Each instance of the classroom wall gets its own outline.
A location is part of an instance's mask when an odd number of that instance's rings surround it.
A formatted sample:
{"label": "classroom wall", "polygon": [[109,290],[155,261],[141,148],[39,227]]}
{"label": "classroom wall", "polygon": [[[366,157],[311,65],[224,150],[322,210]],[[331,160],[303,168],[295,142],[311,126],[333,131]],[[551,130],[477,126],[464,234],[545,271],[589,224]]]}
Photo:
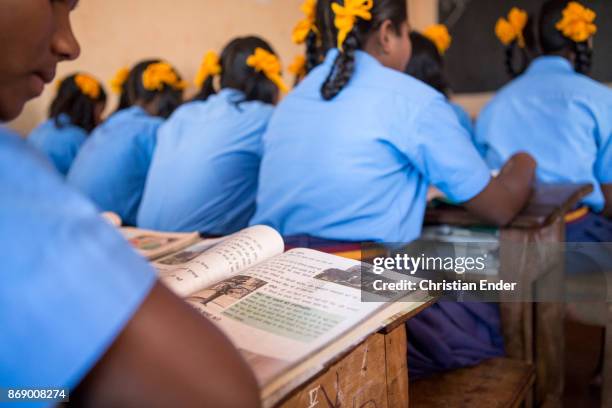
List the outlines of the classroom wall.
{"label": "classroom wall", "polygon": [[[203,53],[209,49],[220,49],[231,37],[257,33],[267,39],[281,56],[284,64],[288,64],[302,49],[291,42],[290,37],[293,26],[301,17],[300,6],[303,0],[176,0],[169,2],[158,0],[83,0],[73,14],[74,29],[82,47],[82,53],[77,61],[59,64],[58,78],[78,70],[88,71],[107,83],[119,67],[130,65],[143,58],[160,56],[167,59],[176,66],[184,77],[191,80],[196,72]],[[49,86],[41,98],[29,103],[21,116],[9,126],[24,134],[45,119],[47,109],[54,92],[54,86]],[[420,29],[437,19],[437,2],[432,0],[408,0],[412,24]],[[107,107],[107,112],[113,109],[117,98],[112,94]],[[188,92],[195,92],[192,87]]]}
{"label": "classroom wall", "polygon": [[[141,59],[151,57],[163,57],[175,65],[184,77],[190,80],[194,77],[203,54],[210,48],[220,50],[229,39],[238,35],[258,34],[270,41],[286,65],[303,49],[291,43],[290,36],[294,25],[302,16],[299,8],[303,0],[176,0],[170,2],[159,0],[82,0],[73,15],[73,27],[82,47],[82,53],[77,61],[59,64],[58,79],[77,70],[88,71],[107,83],[119,67],[131,65]],[[54,92],[54,86],[48,86],[42,97],[28,103],[22,115],[8,126],[24,134],[46,118],[46,111]],[[408,0],[411,25],[418,30],[438,20],[437,0]],[[114,108],[117,98],[111,94],[106,113]],[[193,86],[186,94],[195,92]]]}

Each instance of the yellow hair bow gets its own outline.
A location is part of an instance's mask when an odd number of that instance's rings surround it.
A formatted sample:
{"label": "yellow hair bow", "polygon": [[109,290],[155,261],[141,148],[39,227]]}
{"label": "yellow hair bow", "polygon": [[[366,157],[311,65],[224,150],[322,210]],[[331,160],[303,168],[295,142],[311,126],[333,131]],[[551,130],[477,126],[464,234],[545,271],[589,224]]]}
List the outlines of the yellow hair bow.
{"label": "yellow hair bow", "polygon": [[315,23],[316,19],[316,10],[317,0],[305,0],[300,8],[305,16],[302,20],[299,21],[293,30],[292,37],[292,41],[296,44],[303,44],[306,40],[310,32],[313,31],[318,33]]}
{"label": "yellow hair bow", "polygon": [[98,99],[100,95],[101,89],[100,85],[98,81],[92,77],[86,74],[77,74],[74,79],[75,83],[81,92],[85,95],[94,100]]}
{"label": "yellow hair bow", "polygon": [[130,69],[126,67],[119,69],[113,78],[110,82],[110,86],[113,92],[117,94],[121,94],[123,86],[127,80],[130,73]]}
{"label": "yellow hair bow", "polygon": [[186,88],[186,82],[179,79],[178,75],[171,65],[166,62],[152,63],[146,68],[142,75],[142,83],[144,88],[149,91],[162,91],[165,84],[176,90],[182,90]]}
{"label": "yellow hair bow", "polygon": [[222,69],[220,63],[220,59],[218,55],[213,51],[208,51],[205,55],[202,62],[199,70],[197,74],[194,82],[197,87],[201,88],[205,82],[209,77],[213,77],[221,74]]}
{"label": "yellow hair bow", "polygon": [[452,38],[446,26],[442,24],[436,24],[431,26],[424,30],[423,35],[427,38],[434,43],[440,55],[444,55],[450,46],[452,42]]}
{"label": "yellow hair bow", "polygon": [[295,76],[295,77],[300,78],[304,77],[306,74],[306,60],[304,56],[302,55],[297,55],[293,61],[288,67],[288,71]]}
{"label": "yellow hair bow", "polygon": [[288,92],[288,88],[281,76],[281,64],[277,56],[263,49],[258,47],[252,55],[247,58],[247,65],[255,69],[256,72],[263,72],[266,77],[271,81],[283,92]]}
{"label": "yellow hair bow", "polygon": [[571,1],[563,11],[563,19],[556,24],[556,28],[566,37],[575,42],[585,42],[597,32],[597,26],[593,23],[596,18],[596,13],[592,10],[585,7],[576,1]]}
{"label": "yellow hair bow", "polygon": [[335,14],[335,26],[338,30],[338,38],[337,47],[343,52],[343,45],[346,38],[353,28],[356,22],[357,17],[368,21],[372,19],[372,15],[370,11],[373,7],[374,3],[373,0],[344,0],[344,6],[334,3],[331,5],[332,9]]}
{"label": "yellow hair bow", "polygon": [[526,46],[523,32],[528,20],[528,16],[527,12],[514,6],[508,14],[508,19],[501,18],[496,22],[495,33],[499,40],[506,46],[510,45],[513,41],[517,40],[520,48],[524,48]]}

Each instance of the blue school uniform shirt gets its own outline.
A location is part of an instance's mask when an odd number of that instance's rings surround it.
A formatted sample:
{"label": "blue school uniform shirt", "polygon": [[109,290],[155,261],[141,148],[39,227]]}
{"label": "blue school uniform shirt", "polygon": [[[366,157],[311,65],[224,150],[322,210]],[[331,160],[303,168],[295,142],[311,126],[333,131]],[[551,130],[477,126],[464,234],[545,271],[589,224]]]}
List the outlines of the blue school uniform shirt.
{"label": "blue school uniform shirt", "polygon": [[198,231],[216,235],[230,234],[246,227],[254,212],[261,151],[261,138],[273,111],[273,106],[257,101],[242,102],[245,94],[233,89],[224,89],[219,94],[211,96],[207,101],[195,101],[180,107],[160,129],[158,136],[158,143],[149,174],[138,218],[138,225],[143,228],[168,231]]}
{"label": "blue school uniform shirt", "polygon": [[476,126],[476,142],[490,167],[498,170],[507,158],[519,151],[529,152],[538,161],[537,178],[543,182],[556,183],[592,183],[596,189],[583,202],[596,211],[602,211],[605,201],[599,184],[612,183],[612,90],[586,77],[575,72],[569,61],[561,57],[546,56],[535,59],[526,72],[501,90],[481,113]]}
{"label": "blue school uniform shirt", "polygon": [[139,107],[132,107],[114,114],[94,131],[79,152],[67,177],[68,182],[87,195],[98,207],[101,211],[111,211],[117,213],[127,225],[136,225],[136,218],[152,156],[155,148],[157,128],[164,122],[161,118],[151,116]]}
{"label": "blue school uniform shirt", "polygon": [[432,183],[456,202],[468,201],[482,191],[490,180],[489,170],[471,143],[470,136],[461,125],[444,96],[416,79],[385,67],[367,53],[357,51],[354,75],[348,84],[337,97],[325,102],[320,95],[320,88],[331,68],[338,50],[331,50],[324,63],[311,72],[278,106],[264,136],[264,154],[261,167],[256,213],[251,224],[267,224],[287,235],[307,234],[331,240],[405,242],[416,239],[420,234],[425,211],[427,187]]}
{"label": "blue school uniform shirt", "polygon": [[453,102],[449,102],[451,107],[455,113],[460,123],[469,134],[473,137],[474,131],[474,126],[471,118],[467,112],[459,105]]}
{"label": "blue school uniform shirt", "polygon": [[59,172],[63,175],[67,174],[81,146],[85,141],[87,137],[87,132],[83,129],[72,124],[69,117],[62,113],[58,118],[59,128],[54,118],[48,120],[43,123],[32,131],[28,137],[28,141],[48,157]]}
{"label": "blue school uniform shirt", "polygon": [[115,229],[102,220],[93,206],[78,193],[66,185],[59,175],[42,155],[18,137],[0,129],[0,243],[3,253],[0,273],[0,387],[51,387],[74,388],[103,355],[138,309],[156,280],[155,273],[130,247]]}

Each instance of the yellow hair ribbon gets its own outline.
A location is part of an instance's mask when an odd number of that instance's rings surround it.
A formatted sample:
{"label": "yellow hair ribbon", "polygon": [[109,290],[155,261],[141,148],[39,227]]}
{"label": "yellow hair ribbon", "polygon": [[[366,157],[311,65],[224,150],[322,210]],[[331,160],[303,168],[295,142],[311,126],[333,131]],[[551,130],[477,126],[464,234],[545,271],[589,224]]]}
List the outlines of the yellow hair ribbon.
{"label": "yellow hair ribbon", "polygon": [[295,76],[295,77],[300,78],[304,77],[306,74],[306,60],[304,56],[302,55],[297,55],[293,61],[288,67],[288,71]]}
{"label": "yellow hair ribbon", "polygon": [[281,77],[281,64],[277,56],[263,49],[258,47],[252,55],[247,58],[247,65],[253,68],[257,72],[263,72],[266,77],[271,81],[283,92],[288,92],[289,89]]}
{"label": "yellow hair ribbon", "polygon": [[124,68],[119,69],[113,78],[110,82],[110,86],[113,92],[117,94],[121,94],[123,86],[128,78],[130,73],[130,69],[126,67],[122,67]]}
{"label": "yellow hair ribbon", "polygon": [[85,74],[77,74],[74,79],[75,83],[81,92],[85,95],[94,100],[98,99],[100,95],[101,89],[99,82],[95,79],[89,75]]}
{"label": "yellow hair ribbon", "polygon": [[528,15],[526,11],[515,7],[513,7],[509,13],[507,19],[503,18],[499,18],[495,27],[495,33],[499,40],[506,46],[510,45],[513,41],[517,40],[520,48],[525,48],[526,45],[523,32],[528,20]]}
{"label": "yellow hair ribbon", "polygon": [[178,75],[171,65],[166,62],[152,63],[146,68],[142,75],[142,83],[144,88],[148,91],[162,91],[165,85],[171,86],[174,90],[182,90],[186,88],[186,82],[179,79]]}
{"label": "yellow hair ribbon", "polygon": [[293,30],[292,37],[292,41],[296,44],[302,44],[307,40],[308,34],[312,31],[318,33],[315,23],[316,19],[316,10],[317,0],[305,0],[300,8],[303,13],[305,17],[299,21]]}
{"label": "yellow hair ribbon", "polygon": [[452,42],[452,38],[446,26],[442,24],[436,24],[426,28],[423,32],[423,36],[424,36],[434,43],[440,55],[444,55],[450,46]]}
{"label": "yellow hair ribbon", "polygon": [[575,42],[582,42],[586,41],[594,35],[597,31],[597,26],[593,23],[596,18],[596,13],[592,10],[585,7],[577,2],[571,1],[563,11],[562,20],[556,24],[556,28],[566,37]]}
{"label": "yellow hair ribbon", "polygon": [[344,0],[344,7],[334,2],[331,6],[335,15],[334,23],[338,31],[337,47],[343,52],[343,45],[346,38],[353,28],[358,17],[369,22],[372,18],[372,15],[370,11],[373,7],[374,3],[373,0]]}
{"label": "yellow hair ribbon", "polygon": [[214,77],[221,74],[222,69],[220,63],[220,59],[216,52],[212,51],[208,51],[205,55],[202,62],[198,72],[194,81],[196,87],[201,88],[205,82],[209,77]]}

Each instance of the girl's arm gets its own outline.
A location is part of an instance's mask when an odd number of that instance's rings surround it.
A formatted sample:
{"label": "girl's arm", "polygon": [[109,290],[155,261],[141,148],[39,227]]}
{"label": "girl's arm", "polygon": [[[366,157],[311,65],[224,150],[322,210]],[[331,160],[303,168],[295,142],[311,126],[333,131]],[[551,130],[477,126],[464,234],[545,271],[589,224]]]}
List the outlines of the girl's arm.
{"label": "girl's arm", "polygon": [[258,407],[260,403],[259,391],[255,378],[239,353],[214,325],[200,315],[161,284],[157,283],[147,298],[115,342],[70,397],[72,404],[89,406],[154,407]]}
{"label": "girl's arm", "polygon": [[463,204],[468,210],[481,218],[498,226],[508,225],[518,214],[526,204],[531,194],[535,175],[536,162],[528,153],[518,153],[509,159],[501,170],[499,175],[490,182],[480,194]]}

